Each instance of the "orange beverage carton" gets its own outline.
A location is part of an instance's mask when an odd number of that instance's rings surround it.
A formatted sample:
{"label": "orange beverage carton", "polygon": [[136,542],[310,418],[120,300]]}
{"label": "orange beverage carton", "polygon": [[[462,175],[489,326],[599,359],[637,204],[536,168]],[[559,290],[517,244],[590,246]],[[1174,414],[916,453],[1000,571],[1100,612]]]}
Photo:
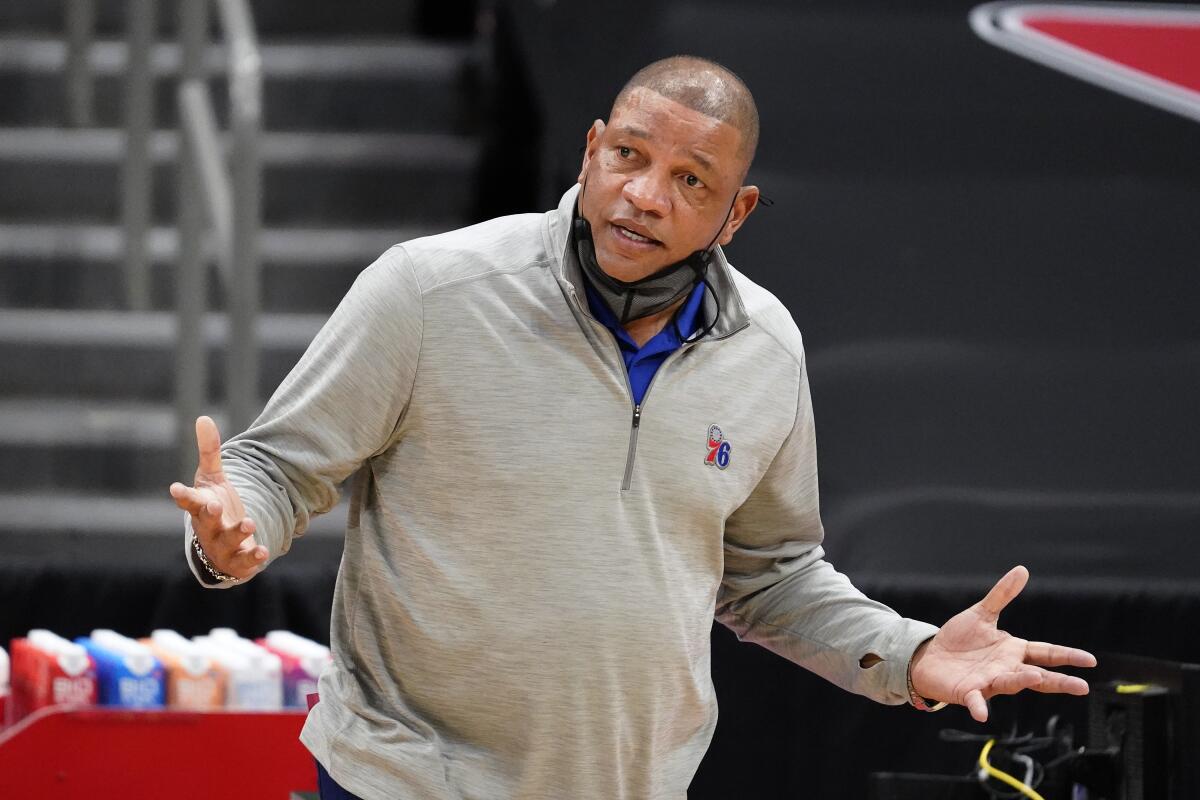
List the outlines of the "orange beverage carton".
{"label": "orange beverage carton", "polygon": [[142,640],[163,663],[167,671],[167,706],[172,709],[202,711],[221,709],[225,703],[227,671],[213,659],[204,653],[196,644],[172,630],[159,629],[152,632],[150,637]]}

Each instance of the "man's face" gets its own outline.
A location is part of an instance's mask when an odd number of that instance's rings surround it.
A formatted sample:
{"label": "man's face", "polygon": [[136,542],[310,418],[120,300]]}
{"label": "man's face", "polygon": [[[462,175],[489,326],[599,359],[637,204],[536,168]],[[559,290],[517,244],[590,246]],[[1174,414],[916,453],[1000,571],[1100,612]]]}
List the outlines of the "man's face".
{"label": "man's face", "polygon": [[590,129],[579,182],[586,182],[579,209],[591,225],[598,264],[608,275],[627,282],[643,278],[708,246],[713,240],[726,245],[758,201],[756,187],[739,187],[746,165],[741,150],[741,134],[734,126],[693,110],[648,89],[638,87],[613,113],[607,125],[599,120]]}

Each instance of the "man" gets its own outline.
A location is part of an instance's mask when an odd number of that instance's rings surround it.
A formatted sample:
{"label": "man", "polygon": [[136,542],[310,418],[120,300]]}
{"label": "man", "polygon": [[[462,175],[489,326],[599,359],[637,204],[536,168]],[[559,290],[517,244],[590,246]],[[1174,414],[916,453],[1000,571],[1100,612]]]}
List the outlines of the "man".
{"label": "man", "polygon": [[726,263],[722,250],[758,204],[758,189],[742,185],[758,140],[758,117],[750,92],[732,73],[706,60],[678,56],[640,70],[589,132],[579,180],[554,211],[503,218],[392,248],[363,274],[251,428],[222,447],[211,419],[197,421],[200,462],[194,487],[172,484],[171,494],[189,514],[188,552],[200,580],[226,587],[247,580],[288,549],[312,516],[336,505],[338,483],[354,475],[346,548],[335,591],[331,635],[335,664],[320,679],[320,699],[301,737],[339,788],[363,798],[682,798],[710,740],[717,717],[708,661],[711,618],[842,686],[886,703],[958,702],[985,721],[988,697],[1026,689],[1085,694],[1087,683],[1043,668],[1096,663],[1083,651],[1020,640],[995,629],[999,612],[1025,585],[1025,568],[1014,568],[982,601],[939,628],[904,618],[863,596],[823,559],[812,411],[801,338],[786,308]]}

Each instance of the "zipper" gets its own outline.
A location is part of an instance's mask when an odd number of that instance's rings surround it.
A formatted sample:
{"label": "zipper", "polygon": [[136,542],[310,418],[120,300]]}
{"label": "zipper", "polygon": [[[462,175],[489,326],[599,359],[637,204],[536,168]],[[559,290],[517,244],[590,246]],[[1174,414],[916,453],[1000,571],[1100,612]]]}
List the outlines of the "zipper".
{"label": "zipper", "polygon": [[629,398],[633,406],[629,442],[627,450],[627,460],[620,491],[628,491],[631,486],[632,475],[635,461],[638,437],[643,407],[658,377],[668,366],[671,362],[698,343],[694,342],[684,344],[666,358],[652,377],[643,394],[642,403],[633,403],[633,392],[618,340],[611,330],[587,313],[576,293],[572,291],[571,295],[577,307],[595,328],[602,330],[612,343],[616,353],[618,365],[624,377]]}
{"label": "zipper", "polygon": [[[683,345],[669,355],[655,372],[646,388],[640,404],[634,403],[626,467],[621,487],[622,492],[630,489],[633,469],[636,458],[636,448],[643,409],[650,392],[657,380],[659,375],[666,370],[671,363],[696,344],[696,342]],[[614,342],[618,349],[618,356],[620,359],[619,345],[612,333],[605,328]],[[632,388],[628,380],[628,371],[624,370],[632,402]]]}
{"label": "zipper", "polygon": [[627,455],[627,461],[622,484],[622,491],[626,491],[630,489],[633,468],[636,452],[637,441],[640,424],[641,414],[641,404],[634,404],[630,437]]}

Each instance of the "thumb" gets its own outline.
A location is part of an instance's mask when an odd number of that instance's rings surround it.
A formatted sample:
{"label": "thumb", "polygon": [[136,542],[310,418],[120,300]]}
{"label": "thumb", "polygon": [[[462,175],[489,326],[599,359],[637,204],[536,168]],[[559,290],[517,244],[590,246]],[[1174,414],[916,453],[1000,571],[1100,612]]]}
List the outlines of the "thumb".
{"label": "thumb", "polygon": [[209,416],[199,416],[196,421],[195,427],[198,452],[199,456],[198,473],[209,474],[218,474],[222,472],[220,452],[220,434],[214,421]]}
{"label": "thumb", "polygon": [[1029,571],[1023,566],[1016,566],[997,582],[980,603],[985,612],[993,617],[997,617],[1012,600],[1023,590],[1029,579]]}

